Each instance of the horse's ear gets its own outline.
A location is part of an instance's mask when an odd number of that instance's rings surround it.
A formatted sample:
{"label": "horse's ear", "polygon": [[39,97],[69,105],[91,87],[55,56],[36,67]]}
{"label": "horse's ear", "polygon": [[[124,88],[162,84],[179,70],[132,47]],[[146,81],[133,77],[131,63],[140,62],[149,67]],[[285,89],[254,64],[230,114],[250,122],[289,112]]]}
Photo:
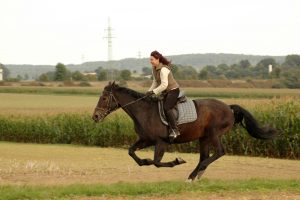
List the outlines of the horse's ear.
{"label": "horse's ear", "polygon": [[112,87],[116,88],[117,87],[117,83],[116,85],[115,81],[112,82]]}
{"label": "horse's ear", "polygon": [[115,87],[117,85],[114,80],[112,83],[110,80],[109,82],[109,86]]}

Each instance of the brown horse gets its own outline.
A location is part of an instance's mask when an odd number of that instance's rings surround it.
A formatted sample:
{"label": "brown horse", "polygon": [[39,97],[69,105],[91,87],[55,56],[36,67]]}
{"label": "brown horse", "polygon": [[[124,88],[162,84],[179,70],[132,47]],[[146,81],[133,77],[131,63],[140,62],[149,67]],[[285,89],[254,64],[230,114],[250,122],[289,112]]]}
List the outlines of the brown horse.
{"label": "brown horse", "polygon": [[[167,147],[170,143],[168,139],[168,127],[162,123],[159,115],[157,103],[158,99],[154,98],[124,87],[119,86],[114,82],[110,83],[105,87],[96,107],[92,117],[95,122],[102,120],[109,114],[119,108],[121,108],[130,116],[134,123],[134,129],[138,136],[138,140],[129,149],[129,154],[140,166],[153,164],[157,167],[173,167],[177,165],[185,163],[184,159],[178,158],[169,162],[161,162],[162,158]],[[183,143],[198,140],[200,144],[200,159],[198,164],[191,174],[189,175],[188,180],[193,180],[198,176],[199,179],[209,164],[213,162],[226,153],[219,137],[228,132],[232,129],[233,125],[239,123],[245,128],[250,135],[258,139],[272,139],[278,134],[276,129],[265,127],[261,128],[250,113],[238,105],[227,105],[220,101],[213,99],[197,99],[193,101],[197,111],[197,119],[192,122],[179,125],[181,135],[174,140],[174,143]],[[151,146],[155,146],[154,159],[140,159],[135,153],[136,150],[145,148]],[[209,150],[210,146],[215,147],[215,153],[209,157]]]}

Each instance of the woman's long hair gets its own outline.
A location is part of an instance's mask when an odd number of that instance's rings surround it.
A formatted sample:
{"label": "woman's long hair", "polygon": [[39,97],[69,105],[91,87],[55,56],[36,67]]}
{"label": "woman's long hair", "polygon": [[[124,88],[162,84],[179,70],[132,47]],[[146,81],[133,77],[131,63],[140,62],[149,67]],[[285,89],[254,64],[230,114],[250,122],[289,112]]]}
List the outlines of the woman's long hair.
{"label": "woman's long hair", "polygon": [[171,65],[171,61],[167,60],[162,54],[157,51],[152,51],[150,55],[157,59],[159,59],[159,62],[165,65],[170,66]]}

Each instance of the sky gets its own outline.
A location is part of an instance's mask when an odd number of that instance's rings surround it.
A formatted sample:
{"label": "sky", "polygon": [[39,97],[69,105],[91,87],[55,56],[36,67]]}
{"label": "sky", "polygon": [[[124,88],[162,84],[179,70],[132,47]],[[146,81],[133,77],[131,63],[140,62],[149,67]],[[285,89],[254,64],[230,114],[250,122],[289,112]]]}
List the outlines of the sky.
{"label": "sky", "polygon": [[77,64],[90,61],[107,60],[107,41],[104,37],[108,33],[104,30],[107,26],[109,16],[113,30],[112,48],[114,61],[125,58],[137,58],[140,51],[142,56],[148,58],[152,50],[158,50],[165,56],[171,55],[201,53],[228,53],[262,55],[275,55],[300,54],[300,0],[164,0],[153,0],[149,1],[137,0],[8,0],[0,0],[0,63],[7,64],[47,64],[54,65],[59,62],[66,64]]}

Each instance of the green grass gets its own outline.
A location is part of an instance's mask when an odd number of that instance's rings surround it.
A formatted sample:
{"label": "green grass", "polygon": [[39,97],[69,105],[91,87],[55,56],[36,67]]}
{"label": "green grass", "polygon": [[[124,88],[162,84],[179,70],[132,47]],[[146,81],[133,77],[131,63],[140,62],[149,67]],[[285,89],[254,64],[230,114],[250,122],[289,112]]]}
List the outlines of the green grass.
{"label": "green grass", "polygon": [[157,182],[147,183],[118,183],[109,185],[97,184],[81,184],[62,186],[16,186],[8,185],[0,186],[0,198],[8,200],[19,199],[47,199],[68,198],[76,196],[101,196],[105,195],[116,196],[132,196],[136,197],[141,196],[151,196],[155,195],[164,196],[186,193],[209,193],[232,192],[258,192],[281,191],[287,191],[300,192],[300,180],[261,180],[257,179],[245,180],[233,180],[229,181],[217,180],[209,180],[205,179],[191,184],[180,181]]}
{"label": "green grass", "polygon": [[[278,98],[284,96],[289,96],[300,97],[300,89],[269,89],[247,88],[180,88],[185,91],[186,95],[192,97],[204,97],[227,98]],[[84,88],[80,87],[42,87],[24,86],[20,87],[12,86],[7,86],[3,87],[0,87],[0,93],[9,93],[40,94],[65,95],[86,95],[99,96],[102,91],[103,87],[99,88],[95,87]],[[143,93],[149,88],[140,88],[136,90]]]}
{"label": "green grass", "polygon": [[5,93],[32,94],[50,94],[63,95],[61,94],[68,95],[98,95],[100,94],[100,90],[97,88],[92,88],[72,87],[36,87],[26,86],[20,87],[10,86],[6,86],[4,87],[0,87],[0,93]]}

